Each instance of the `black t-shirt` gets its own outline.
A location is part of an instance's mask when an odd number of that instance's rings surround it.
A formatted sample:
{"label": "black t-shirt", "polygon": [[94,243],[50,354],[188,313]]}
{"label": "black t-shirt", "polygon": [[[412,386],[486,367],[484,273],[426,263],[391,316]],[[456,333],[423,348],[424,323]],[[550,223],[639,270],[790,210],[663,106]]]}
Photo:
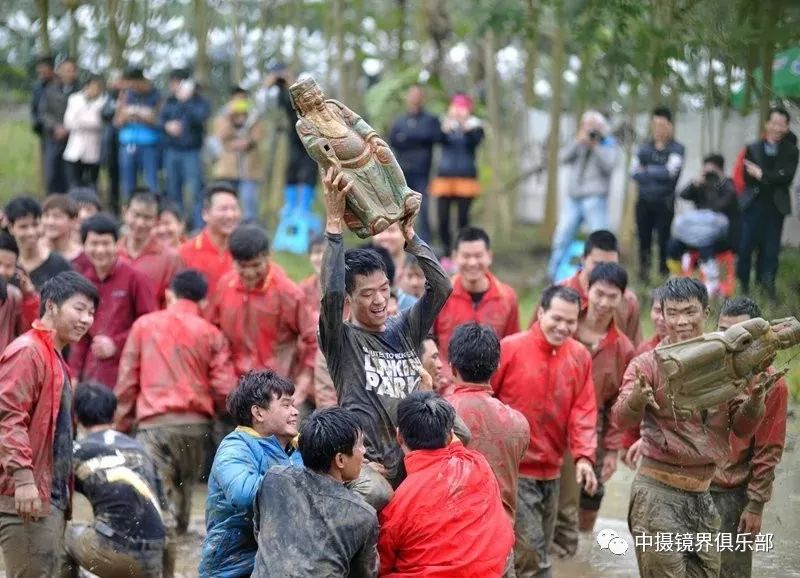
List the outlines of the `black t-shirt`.
{"label": "black t-shirt", "polygon": [[153,462],[142,445],[135,440],[121,433],[108,429],[92,433],[75,443],[73,457],[76,490],[86,496],[92,506],[95,519],[95,530],[102,535],[122,543],[161,540],[166,536],[161,509],[165,504],[160,482]]}
{"label": "black t-shirt", "polygon": [[40,291],[45,282],[52,278],[61,272],[73,270],[71,264],[63,257],[55,252],[51,252],[48,258],[40,265],[35,269],[29,272],[29,276],[37,291]]}
{"label": "black t-shirt", "polygon": [[71,458],[73,451],[73,433],[71,409],[72,405],[72,391],[66,368],[62,362],[62,368],[64,380],[59,410],[56,420],[56,426],[53,447],[53,475],[51,491],[51,502],[53,506],[61,510],[66,510],[70,502],[69,489],[69,482],[71,471]]}
{"label": "black t-shirt", "polygon": [[477,308],[487,291],[482,291],[484,292],[470,292],[469,294],[471,298],[474,307]]}

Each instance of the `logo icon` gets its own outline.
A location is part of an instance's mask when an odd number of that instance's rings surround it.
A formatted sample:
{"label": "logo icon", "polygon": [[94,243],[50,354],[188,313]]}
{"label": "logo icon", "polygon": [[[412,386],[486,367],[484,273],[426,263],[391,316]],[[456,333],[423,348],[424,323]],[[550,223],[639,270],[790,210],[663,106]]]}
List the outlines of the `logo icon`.
{"label": "logo icon", "polygon": [[597,542],[601,549],[607,549],[612,553],[616,555],[624,555],[629,548],[628,542],[619,536],[616,531],[609,529],[604,529],[599,532],[596,538]]}

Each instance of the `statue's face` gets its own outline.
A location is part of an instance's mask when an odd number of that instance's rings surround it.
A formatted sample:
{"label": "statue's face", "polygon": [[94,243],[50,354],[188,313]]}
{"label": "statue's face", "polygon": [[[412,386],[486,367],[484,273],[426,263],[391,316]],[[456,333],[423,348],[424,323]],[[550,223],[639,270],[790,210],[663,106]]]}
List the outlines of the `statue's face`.
{"label": "statue's face", "polygon": [[675,343],[702,336],[704,332],[704,327],[708,317],[708,307],[704,308],[701,302],[695,298],[684,301],[667,300],[663,301],[664,318],[668,336],[671,342]]}
{"label": "statue's face", "polygon": [[306,111],[311,110],[321,105],[324,101],[324,96],[321,90],[317,86],[313,86],[299,95],[297,103],[301,110]]}

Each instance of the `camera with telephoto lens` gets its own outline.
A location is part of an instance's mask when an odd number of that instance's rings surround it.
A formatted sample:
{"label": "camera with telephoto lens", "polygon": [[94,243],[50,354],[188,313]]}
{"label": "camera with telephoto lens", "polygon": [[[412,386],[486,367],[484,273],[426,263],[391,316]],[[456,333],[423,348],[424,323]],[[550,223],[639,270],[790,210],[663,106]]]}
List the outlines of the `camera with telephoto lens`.
{"label": "camera with telephoto lens", "polygon": [[594,129],[589,131],[588,136],[590,140],[600,140],[601,136],[600,132],[598,130]]}
{"label": "camera with telephoto lens", "polygon": [[714,171],[708,171],[704,173],[704,180],[707,185],[712,186],[716,186],[720,182],[720,178],[718,173]]}

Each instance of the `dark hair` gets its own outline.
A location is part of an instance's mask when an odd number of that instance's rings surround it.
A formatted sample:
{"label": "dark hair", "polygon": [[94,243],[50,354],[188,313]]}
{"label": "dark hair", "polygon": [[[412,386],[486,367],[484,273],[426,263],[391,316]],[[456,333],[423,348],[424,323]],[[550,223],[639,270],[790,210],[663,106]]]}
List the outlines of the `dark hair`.
{"label": "dark hair", "polygon": [[770,119],[773,114],[778,114],[782,115],[785,119],[788,124],[791,119],[790,115],[786,108],[779,106],[771,106],[768,112],[767,119]]}
{"label": "dark hair", "polygon": [[674,277],[667,280],[661,289],[661,294],[662,308],[667,301],[686,302],[696,298],[701,304],[704,309],[708,306],[708,293],[705,285],[696,279],[688,277]]}
{"label": "dark hair", "polygon": [[103,209],[101,201],[95,189],[90,187],[71,187],[68,192],[68,196],[73,200],[80,205],[93,205],[99,212]]}
{"label": "dark hair", "polygon": [[487,383],[498,368],[500,357],[500,342],[494,330],[487,326],[483,326],[476,323],[461,324],[456,328],[449,342],[448,353],[449,362],[463,380],[473,383]]}
{"label": "dark hair", "polygon": [[267,232],[261,226],[250,224],[243,224],[236,227],[231,234],[229,241],[229,250],[232,256],[235,261],[248,261],[256,258],[269,252],[269,240]]}
{"label": "dark hair", "polygon": [[423,338],[423,342],[429,340],[433,342],[437,347],[438,349],[439,345],[439,339],[437,335],[431,332],[430,332]]}
{"label": "dark hair", "polygon": [[201,301],[207,296],[208,288],[208,284],[204,275],[195,269],[186,269],[176,274],[170,284],[170,288],[179,299],[185,299],[197,303]]}
{"label": "dark hair", "polygon": [[108,424],[112,424],[117,405],[117,399],[114,393],[107,387],[101,384],[93,382],[83,382],[76,387],[73,405],[78,422],[85,427]]}
{"label": "dark hair", "polygon": [[237,424],[243,426],[252,426],[252,416],[251,409],[254,405],[266,408],[272,400],[279,399],[285,395],[292,396],[295,391],[295,385],[270,369],[255,371],[249,371],[242,376],[236,388],[227,396],[227,410]]}
{"label": "dark hair", "polygon": [[324,234],[318,234],[313,236],[309,242],[308,247],[308,253],[311,253],[315,247],[323,246],[324,248],[326,245],[326,238]]}
{"label": "dark hair", "polygon": [[48,66],[51,68],[55,68],[55,58],[51,55],[41,55],[36,58],[35,65],[39,65],[43,64]]}
{"label": "dark hair", "polygon": [[626,290],[628,282],[628,275],[625,269],[617,263],[611,262],[603,262],[597,264],[593,269],[589,277],[588,286],[590,287],[597,282],[602,281],[618,287],[623,294]]}
{"label": "dark hair", "polygon": [[5,231],[0,230],[0,250],[5,250],[14,253],[18,258],[19,254],[19,250],[18,246],[14,237]]}
{"label": "dark hair", "polygon": [[558,298],[576,305],[580,312],[581,304],[581,299],[579,294],[574,289],[560,285],[551,285],[545,289],[542,293],[540,301],[540,306],[544,311],[548,311],[550,309],[553,299]]}
{"label": "dark hair", "polygon": [[133,66],[128,66],[123,72],[123,79],[128,80],[144,80],[145,78],[143,69],[139,67]]}
{"label": "dark hair", "polygon": [[663,301],[663,286],[654,287],[650,292],[651,305],[657,305],[660,307]]}
{"label": "dark hair", "polygon": [[320,473],[327,473],[330,469],[335,456],[340,453],[351,456],[359,437],[362,433],[362,429],[354,413],[347,409],[339,407],[332,407],[315,411],[303,424],[300,431],[298,446],[304,465],[311,470]]}
{"label": "dark hair", "polygon": [[758,318],[762,316],[761,310],[758,304],[751,298],[744,296],[738,296],[725,300],[720,311],[720,316],[741,316],[746,315],[751,318]]}
{"label": "dark hair", "polygon": [[720,170],[724,170],[725,163],[724,158],[721,154],[717,153],[713,153],[704,157],[703,164],[712,164],[719,168]]}
{"label": "dark hair", "polygon": [[181,221],[184,219],[182,210],[180,208],[175,202],[167,199],[161,199],[159,206],[159,216],[165,213],[173,214],[177,219]]}
{"label": "dark hair", "polygon": [[218,181],[211,184],[207,189],[205,195],[204,208],[209,208],[213,201],[213,197],[218,194],[228,194],[238,198],[237,188],[232,183],[224,181]]}
{"label": "dark hair", "polygon": [[487,251],[491,246],[489,235],[481,228],[471,226],[467,226],[460,230],[457,234],[454,247],[457,249],[461,242],[465,242],[484,241]]}
{"label": "dark hair", "polygon": [[5,205],[4,211],[6,218],[10,224],[14,224],[18,220],[30,216],[37,220],[41,218],[42,213],[42,209],[40,205],[33,197],[27,196],[20,196],[12,199]]}
{"label": "dark hair", "polygon": [[244,88],[238,85],[235,85],[231,87],[230,92],[230,96],[243,95],[249,95],[248,91]]}
{"label": "dark hair", "polygon": [[610,252],[615,252],[619,253],[618,241],[615,235],[611,232],[607,230],[598,230],[591,233],[584,244],[583,257],[587,257],[594,249]]}
{"label": "dark hair", "polygon": [[345,288],[347,293],[351,295],[356,285],[356,276],[367,276],[378,271],[380,271],[386,274],[386,266],[378,253],[370,249],[358,248],[360,249],[351,249],[345,252]]}
{"label": "dark hair", "polygon": [[671,111],[668,107],[660,106],[653,109],[651,116],[654,117],[658,117],[663,118],[672,123],[673,116]]}
{"label": "dark hair", "polygon": [[148,206],[152,206],[159,209],[159,199],[158,195],[147,188],[138,188],[133,191],[128,203],[128,208],[134,201]]}
{"label": "dark hair", "polygon": [[169,80],[186,80],[190,78],[190,73],[188,69],[182,68],[177,68],[179,69],[174,69],[170,71],[169,76]]}
{"label": "dark hair", "polygon": [[398,429],[404,440],[407,447],[412,450],[427,449],[438,449],[446,447],[455,421],[455,411],[451,404],[435,393],[430,391],[418,391],[410,394],[400,402],[397,408],[397,417]]}
{"label": "dark hair", "polygon": [[107,213],[97,213],[84,221],[81,225],[81,241],[85,243],[89,233],[94,233],[98,235],[112,235],[115,242],[119,239],[119,224],[115,217]]}
{"label": "dark hair", "polygon": [[391,255],[387,249],[378,245],[367,245],[365,248],[376,253],[383,262],[390,285],[394,285],[396,270],[393,259],[392,259]]}
{"label": "dark hair", "polygon": [[81,295],[91,300],[95,308],[99,305],[99,296],[97,290],[93,284],[80,274],[74,271],[63,271],[46,281],[42,287],[40,293],[40,316],[44,316],[46,309],[46,304],[48,301],[53,303],[57,306],[61,306],[65,302],[75,295]]}
{"label": "dark hair", "polygon": [[409,253],[407,253],[405,257],[404,265],[406,269],[411,268],[419,267],[419,261],[416,256]]}
{"label": "dark hair", "polygon": [[84,86],[85,86],[93,82],[98,82],[101,86],[105,86],[105,81],[104,77],[98,74],[93,73],[88,76],[85,81]]}
{"label": "dark hair", "polygon": [[77,67],[78,66],[77,61],[74,57],[70,56],[66,56],[59,62],[59,66],[65,64],[65,63],[69,63]]}
{"label": "dark hair", "polygon": [[71,219],[76,219],[79,214],[79,208],[75,200],[64,194],[53,194],[48,196],[47,196],[41,206],[43,214],[53,210],[58,210],[64,213]]}

